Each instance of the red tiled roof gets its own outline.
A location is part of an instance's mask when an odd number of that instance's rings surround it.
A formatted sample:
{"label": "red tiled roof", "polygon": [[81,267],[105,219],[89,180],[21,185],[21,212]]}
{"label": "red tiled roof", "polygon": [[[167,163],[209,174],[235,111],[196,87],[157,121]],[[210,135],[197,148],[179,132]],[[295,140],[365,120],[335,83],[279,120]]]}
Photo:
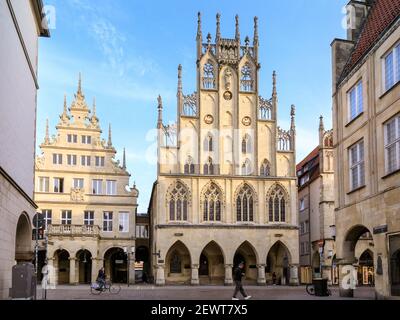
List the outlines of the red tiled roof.
{"label": "red tiled roof", "polygon": [[296,166],[296,171],[298,171],[307,163],[311,160],[318,156],[319,154],[319,146],[318,146],[304,159]]}
{"label": "red tiled roof", "polygon": [[344,78],[369,51],[380,38],[385,31],[389,28],[400,15],[400,0],[376,0],[369,12],[360,35],[351,55],[351,57],[344,70],[342,78]]}

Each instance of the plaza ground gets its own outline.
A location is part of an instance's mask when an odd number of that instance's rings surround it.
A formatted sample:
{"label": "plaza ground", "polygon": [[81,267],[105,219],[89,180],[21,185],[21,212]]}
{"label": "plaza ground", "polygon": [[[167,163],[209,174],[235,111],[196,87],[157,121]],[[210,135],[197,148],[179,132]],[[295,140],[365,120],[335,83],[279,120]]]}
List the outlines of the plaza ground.
{"label": "plaza ground", "polygon": [[[198,287],[188,286],[178,286],[158,287],[150,285],[144,286],[130,286],[122,285],[120,293],[115,295],[107,292],[97,295],[91,295],[89,285],[81,285],[77,286],[59,286],[54,290],[47,290],[47,300],[146,300],[231,300],[232,295],[234,288],[222,286],[202,286]],[[317,297],[308,295],[304,286],[293,287],[275,286],[260,287],[258,286],[247,286],[245,288],[248,294],[252,296],[254,300],[331,300],[344,299],[339,297],[339,291],[337,287],[330,288],[332,292],[332,296],[328,297]],[[360,287],[355,290],[353,300],[373,300],[375,297],[373,287]],[[38,286],[38,299],[42,299],[42,289]]]}

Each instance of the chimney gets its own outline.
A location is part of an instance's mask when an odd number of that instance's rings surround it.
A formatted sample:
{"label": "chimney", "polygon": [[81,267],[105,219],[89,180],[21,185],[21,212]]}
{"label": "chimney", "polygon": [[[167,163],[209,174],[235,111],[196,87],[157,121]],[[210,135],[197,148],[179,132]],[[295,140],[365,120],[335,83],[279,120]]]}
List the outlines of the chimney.
{"label": "chimney", "polygon": [[366,17],[367,17],[369,10],[372,6],[373,0],[351,0],[346,7],[347,17],[347,40],[353,42],[357,41],[359,35],[361,31]]}

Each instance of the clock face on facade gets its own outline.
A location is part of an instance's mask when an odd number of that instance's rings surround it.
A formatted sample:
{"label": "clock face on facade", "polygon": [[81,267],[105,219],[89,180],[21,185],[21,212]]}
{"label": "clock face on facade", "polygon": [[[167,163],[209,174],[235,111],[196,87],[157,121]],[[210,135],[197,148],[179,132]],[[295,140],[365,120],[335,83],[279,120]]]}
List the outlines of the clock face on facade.
{"label": "clock face on facade", "polygon": [[228,101],[231,100],[232,100],[232,96],[233,96],[231,92],[230,91],[226,91],[223,96],[224,96],[224,99]]}
{"label": "clock face on facade", "polygon": [[205,116],[204,120],[206,124],[212,124],[214,121],[214,119],[212,115],[209,114]]}
{"label": "clock face on facade", "polygon": [[244,117],[242,121],[242,124],[246,126],[250,126],[252,122],[250,117]]}

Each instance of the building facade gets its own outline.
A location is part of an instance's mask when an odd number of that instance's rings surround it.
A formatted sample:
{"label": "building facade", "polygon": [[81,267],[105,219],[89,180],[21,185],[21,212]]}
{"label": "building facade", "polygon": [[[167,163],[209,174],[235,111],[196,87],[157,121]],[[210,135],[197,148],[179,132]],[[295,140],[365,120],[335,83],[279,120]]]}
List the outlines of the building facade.
{"label": "building facade", "polygon": [[300,276],[301,283],[310,283],[312,279],[322,277],[328,279],[330,283],[336,283],[336,269],[332,268],[335,251],[334,236],[331,231],[334,225],[334,197],[333,193],[334,181],[333,144],[332,130],[326,131],[324,127],[323,119],[321,116],[319,130],[319,146],[314,149],[306,158],[297,165],[299,213],[299,223],[300,265],[301,269]]}
{"label": "building facade", "polygon": [[32,261],[33,253],[31,242],[32,227],[31,222],[37,207],[33,200],[34,182],[36,103],[38,84],[38,37],[49,37],[49,32],[42,14],[43,2],[38,0],[24,1],[13,1],[7,0],[0,3],[0,26],[2,37],[0,52],[0,151],[0,240],[2,244],[0,248],[0,299],[8,299],[12,278],[12,267],[19,262]]}
{"label": "building facade", "polygon": [[35,200],[44,216],[46,229],[47,241],[43,243],[48,265],[50,269],[52,284],[65,284],[88,283],[96,280],[98,270],[104,265],[108,279],[114,282],[133,283],[135,278],[134,261],[136,228],[135,221],[137,207],[138,189],[129,186],[130,175],[126,167],[125,150],[122,162],[115,160],[116,152],[112,142],[111,124],[106,142],[101,136],[102,132],[96,113],[95,100],[92,109],[87,106],[79,78],[78,90],[69,109],[67,107],[67,100],[65,96],[63,111],[56,129],[56,134],[50,137],[48,122],[44,141],[40,146],[42,154],[36,158],[35,177],[36,185]]}
{"label": "building facade", "polygon": [[273,76],[272,98],[266,99],[259,96],[259,50],[258,21],[255,17],[253,44],[247,36],[242,45],[238,17],[236,15],[236,30],[234,39],[221,38],[220,17],[218,13],[215,43],[209,33],[204,44],[201,23],[201,17],[199,13],[197,37],[197,92],[186,96],[183,92],[182,66],[178,70],[177,111],[177,124],[167,126],[163,124],[163,104],[160,96],[158,108],[158,178],[153,189],[149,210],[152,223],[151,236],[153,261],[152,266],[156,284],[187,283],[194,285],[216,283],[232,285],[232,268],[241,261],[245,262],[246,282],[262,285],[272,282],[275,274],[277,284],[298,284],[298,245],[297,196],[295,162],[295,111],[292,105],[290,130],[286,131],[277,126],[278,105],[275,72]]}
{"label": "building facade", "polygon": [[[400,190],[400,68],[400,5],[399,1],[383,0],[376,1],[351,1],[348,6],[350,27],[347,40],[336,39],[332,44],[333,62],[333,114],[335,158],[335,212],[337,260],[340,266],[339,279],[350,279],[346,276],[357,261],[355,252],[356,244],[361,236],[369,231],[371,244],[370,253],[374,268],[375,291],[378,298],[400,295],[400,204],[399,200]],[[341,295],[352,296],[354,285],[349,286],[350,281],[340,281]]]}

